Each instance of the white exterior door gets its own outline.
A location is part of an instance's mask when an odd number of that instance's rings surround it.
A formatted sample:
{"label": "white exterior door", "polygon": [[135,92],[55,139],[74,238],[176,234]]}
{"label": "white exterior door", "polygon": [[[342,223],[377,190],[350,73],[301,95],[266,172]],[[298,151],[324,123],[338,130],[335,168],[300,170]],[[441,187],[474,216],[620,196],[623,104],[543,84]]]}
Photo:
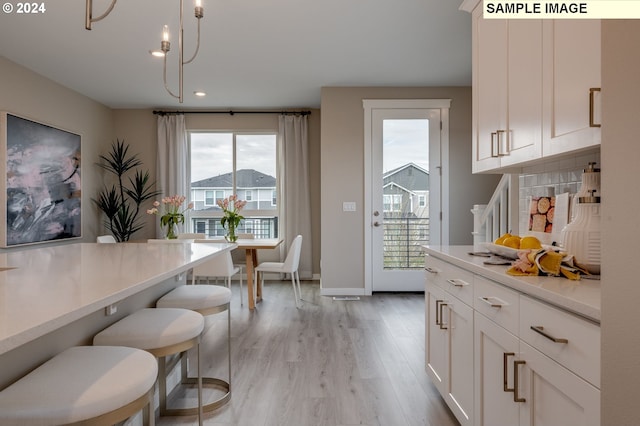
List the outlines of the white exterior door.
{"label": "white exterior door", "polygon": [[[365,113],[369,126],[369,162],[365,167],[368,171],[365,183],[369,200],[364,202],[368,209],[365,213],[366,290],[373,291],[424,291],[424,255],[421,248],[422,244],[439,244],[441,240],[441,147],[443,123],[443,108],[426,108],[430,101],[422,101],[425,107],[420,107],[419,100],[396,101],[399,107],[385,107],[384,103],[378,108],[370,108]],[[444,114],[448,119],[448,100]],[[402,107],[403,102],[415,104]]]}

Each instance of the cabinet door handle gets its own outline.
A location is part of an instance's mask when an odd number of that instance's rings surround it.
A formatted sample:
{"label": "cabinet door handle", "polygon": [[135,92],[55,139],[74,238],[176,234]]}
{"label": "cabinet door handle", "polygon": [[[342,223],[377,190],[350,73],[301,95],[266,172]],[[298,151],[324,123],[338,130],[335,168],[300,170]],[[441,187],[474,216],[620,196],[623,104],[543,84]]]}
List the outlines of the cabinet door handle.
{"label": "cabinet door handle", "polygon": [[440,321],[438,312],[439,310],[439,304],[444,301],[442,300],[436,300],[435,303],[435,323],[436,325],[440,325]]}
{"label": "cabinet door handle", "polygon": [[518,366],[521,365],[525,365],[527,361],[520,360],[516,360],[513,362],[514,372],[514,402],[526,402],[526,398],[521,398],[518,393],[519,391],[519,379]]}
{"label": "cabinet door handle", "polygon": [[433,267],[426,266],[425,269],[427,272],[431,273],[436,274],[441,272],[442,271],[438,269]]}
{"label": "cabinet door handle", "polygon": [[556,343],[561,343],[565,344],[568,343],[568,339],[562,338],[557,338],[551,335],[544,331],[544,327],[542,326],[530,326],[531,330],[532,330],[540,334],[550,340]]}
{"label": "cabinet door handle", "polygon": [[441,301],[441,302],[438,309],[440,318],[440,323],[438,324],[441,330],[446,330],[448,329],[447,324],[444,323],[442,317],[443,311],[442,313],[443,306],[448,306],[448,303],[445,303],[445,301]]}
{"label": "cabinet door handle", "polygon": [[602,88],[590,88],[589,91],[589,126],[592,127],[597,127],[597,128],[601,127],[601,124],[595,123],[594,114],[595,116],[595,99],[594,101],[595,96],[595,92],[600,92]]}
{"label": "cabinet door handle", "polygon": [[490,136],[491,150],[491,157],[498,157],[499,155],[499,149],[497,141],[497,132],[491,132]]}
{"label": "cabinet door handle", "polygon": [[500,308],[509,304],[496,297],[479,297],[479,301],[480,300],[484,302],[490,306],[496,308]]}
{"label": "cabinet door handle", "polygon": [[[497,152],[498,156],[504,156],[509,155],[509,150],[508,141],[504,144],[503,140],[506,136],[506,131],[504,130],[497,130],[497,142],[498,150]],[[504,150],[503,148],[504,145]]]}
{"label": "cabinet door handle", "polygon": [[514,392],[516,388],[509,388],[508,385],[508,358],[511,356],[515,356],[515,353],[511,352],[507,352],[509,353],[503,353],[503,391],[506,392]]}
{"label": "cabinet door handle", "polygon": [[454,286],[458,287],[462,287],[470,285],[470,284],[463,280],[459,279],[448,279],[447,282]]}

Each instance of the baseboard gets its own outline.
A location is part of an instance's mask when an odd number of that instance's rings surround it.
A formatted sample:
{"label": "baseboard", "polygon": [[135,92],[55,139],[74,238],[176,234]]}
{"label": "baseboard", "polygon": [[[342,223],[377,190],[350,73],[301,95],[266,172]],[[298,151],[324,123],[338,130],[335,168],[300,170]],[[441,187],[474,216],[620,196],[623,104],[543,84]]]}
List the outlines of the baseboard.
{"label": "baseboard", "polygon": [[365,288],[323,288],[321,284],[320,292],[321,296],[365,296]]}

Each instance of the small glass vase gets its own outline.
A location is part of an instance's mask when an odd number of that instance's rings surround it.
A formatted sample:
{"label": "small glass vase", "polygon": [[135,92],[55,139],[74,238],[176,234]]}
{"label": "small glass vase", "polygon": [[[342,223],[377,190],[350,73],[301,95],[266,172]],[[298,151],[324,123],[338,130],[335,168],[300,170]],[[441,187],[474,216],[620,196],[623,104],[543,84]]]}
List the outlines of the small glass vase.
{"label": "small glass vase", "polygon": [[235,232],[235,227],[232,222],[228,222],[228,230],[227,234],[224,238],[229,242],[236,242],[238,238]]}
{"label": "small glass vase", "polygon": [[177,239],[177,234],[176,225],[171,221],[170,220],[167,224],[165,235],[165,239]]}

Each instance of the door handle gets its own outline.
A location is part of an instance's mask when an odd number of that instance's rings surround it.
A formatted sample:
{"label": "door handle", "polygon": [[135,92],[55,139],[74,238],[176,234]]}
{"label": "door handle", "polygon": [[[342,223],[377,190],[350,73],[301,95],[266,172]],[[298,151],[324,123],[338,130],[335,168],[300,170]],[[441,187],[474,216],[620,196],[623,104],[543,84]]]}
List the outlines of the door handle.
{"label": "door handle", "polygon": [[516,388],[509,388],[508,385],[508,358],[511,356],[515,356],[515,353],[511,352],[503,352],[503,391],[506,392],[514,392]]}
{"label": "door handle", "polygon": [[447,301],[441,301],[438,311],[439,311],[440,321],[439,326],[441,330],[446,330],[448,329],[447,324],[444,323],[443,318],[443,310],[442,312],[443,306],[448,306],[448,303],[444,303]]}
{"label": "door handle", "polygon": [[376,220],[373,224],[374,227],[379,227],[381,224],[377,221]]}
{"label": "door handle", "polygon": [[518,369],[519,365],[525,365],[527,361],[521,360],[515,360],[514,362],[513,360],[514,376],[514,402],[526,402],[526,399],[519,396],[518,391],[519,393],[519,376]]}

